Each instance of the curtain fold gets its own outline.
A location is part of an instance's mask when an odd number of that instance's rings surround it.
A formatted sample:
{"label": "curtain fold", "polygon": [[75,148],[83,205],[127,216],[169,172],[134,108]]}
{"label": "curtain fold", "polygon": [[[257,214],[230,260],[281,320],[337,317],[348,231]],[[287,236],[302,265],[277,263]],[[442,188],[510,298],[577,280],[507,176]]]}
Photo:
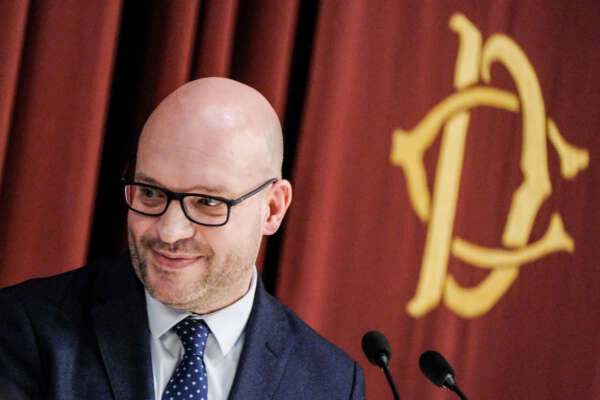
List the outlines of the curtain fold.
{"label": "curtain fold", "polygon": [[75,0],[58,7],[46,1],[30,8],[24,39],[24,45],[11,121],[9,142],[4,163],[0,235],[0,280],[5,284],[15,283],[26,278],[51,274],[76,266],[84,260],[87,252],[102,142],[120,15],[120,4],[116,2],[80,2]]}
{"label": "curtain fold", "polygon": [[239,6],[237,0],[225,0],[223,1],[203,1],[202,6],[198,38],[196,46],[196,64],[193,72],[193,76],[229,76],[234,48],[234,40],[236,32],[238,10]]}
{"label": "curtain fold", "polygon": [[6,151],[8,143],[13,108],[17,90],[19,71],[21,60],[22,50],[25,39],[27,16],[29,5],[28,1],[22,1],[18,2],[4,2],[0,3],[0,58],[2,62],[0,65],[0,90],[4,95],[0,97],[0,184],[2,181]]}

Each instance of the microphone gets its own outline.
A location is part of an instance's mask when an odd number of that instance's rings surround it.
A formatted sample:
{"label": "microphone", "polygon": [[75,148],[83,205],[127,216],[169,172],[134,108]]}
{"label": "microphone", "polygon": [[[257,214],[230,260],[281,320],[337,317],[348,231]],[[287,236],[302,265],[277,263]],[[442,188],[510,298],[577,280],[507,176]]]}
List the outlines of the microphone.
{"label": "microphone", "polygon": [[430,349],[422,354],[419,359],[419,366],[422,372],[431,382],[440,387],[445,387],[454,392],[463,400],[469,400],[459,388],[454,378],[454,370],[441,354]]}
{"label": "microphone", "polygon": [[397,390],[388,367],[388,364],[391,357],[391,348],[385,336],[381,333],[377,331],[369,331],[362,337],[362,348],[369,362],[383,369],[393,394],[395,400],[400,400]]}

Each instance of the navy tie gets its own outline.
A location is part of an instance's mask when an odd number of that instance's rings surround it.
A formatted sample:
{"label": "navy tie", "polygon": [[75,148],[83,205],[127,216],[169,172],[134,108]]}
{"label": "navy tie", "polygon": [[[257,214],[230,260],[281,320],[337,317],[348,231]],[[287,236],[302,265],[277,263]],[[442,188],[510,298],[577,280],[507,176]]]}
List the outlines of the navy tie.
{"label": "navy tie", "polygon": [[184,354],[183,358],[175,370],[163,393],[162,400],[207,400],[207,376],[203,358],[207,338],[210,331],[203,320],[195,319],[188,317],[174,326],[176,332],[180,338],[184,348]]}

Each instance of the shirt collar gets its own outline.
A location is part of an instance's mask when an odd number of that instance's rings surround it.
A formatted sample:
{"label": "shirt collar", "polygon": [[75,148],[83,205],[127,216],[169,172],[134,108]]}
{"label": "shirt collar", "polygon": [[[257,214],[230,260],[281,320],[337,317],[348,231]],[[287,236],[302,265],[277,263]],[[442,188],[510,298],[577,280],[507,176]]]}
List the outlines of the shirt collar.
{"label": "shirt collar", "polygon": [[226,355],[232,348],[243,332],[250,314],[253,304],[257,283],[257,271],[255,266],[253,271],[251,284],[247,293],[241,298],[232,304],[224,308],[214,312],[202,315],[194,314],[186,311],[174,309],[167,306],[154,298],[145,289],[146,305],[150,331],[153,339],[158,340],[170,330],[175,325],[182,320],[189,316],[195,315],[204,320],[210,329],[216,340],[223,355]]}

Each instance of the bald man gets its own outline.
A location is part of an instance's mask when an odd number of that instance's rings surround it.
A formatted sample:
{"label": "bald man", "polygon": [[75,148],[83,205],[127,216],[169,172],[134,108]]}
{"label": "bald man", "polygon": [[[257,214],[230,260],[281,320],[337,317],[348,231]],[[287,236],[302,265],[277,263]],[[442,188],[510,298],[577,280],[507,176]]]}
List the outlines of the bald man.
{"label": "bald man", "polygon": [[35,280],[0,291],[0,392],[0,398],[85,399],[206,399],[364,399],[362,368],[339,349],[321,337],[284,306],[266,293],[254,265],[263,235],[276,233],[293,197],[290,183],[282,178],[283,142],[279,119],[267,100],[251,87],[223,78],[207,78],[187,83],[168,96],[149,117],[140,136],[136,160],[123,179],[125,203],[129,209],[128,222],[129,256],[103,261],[54,277]]}

